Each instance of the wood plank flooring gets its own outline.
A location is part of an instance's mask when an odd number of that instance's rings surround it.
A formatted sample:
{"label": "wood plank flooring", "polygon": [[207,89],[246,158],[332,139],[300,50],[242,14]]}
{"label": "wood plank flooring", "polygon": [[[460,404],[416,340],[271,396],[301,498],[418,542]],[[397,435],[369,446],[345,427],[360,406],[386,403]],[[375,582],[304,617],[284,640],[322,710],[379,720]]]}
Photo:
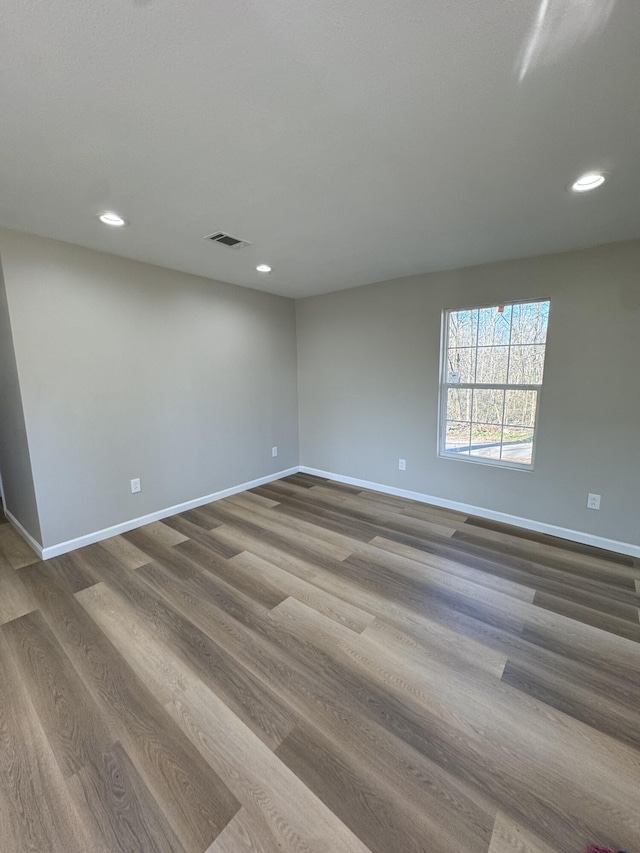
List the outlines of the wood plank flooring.
{"label": "wood plank flooring", "polygon": [[0,848],[3,853],[148,853],[581,853],[589,843],[640,853],[640,563],[631,558],[301,474],[296,475],[40,563],[8,524],[0,524]]}

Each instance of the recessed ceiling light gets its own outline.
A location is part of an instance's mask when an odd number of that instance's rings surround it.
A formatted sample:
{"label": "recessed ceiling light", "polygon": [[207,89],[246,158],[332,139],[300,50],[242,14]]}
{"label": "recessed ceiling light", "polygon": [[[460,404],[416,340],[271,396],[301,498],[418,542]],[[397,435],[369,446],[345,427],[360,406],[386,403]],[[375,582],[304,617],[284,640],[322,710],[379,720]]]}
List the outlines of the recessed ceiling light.
{"label": "recessed ceiling light", "polygon": [[601,186],[605,181],[605,176],[601,173],[591,172],[583,175],[574,182],[571,186],[571,190],[579,193],[591,191]]}
{"label": "recessed ceiling light", "polygon": [[265,264],[261,264],[256,267],[257,271],[264,274],[269,274],[272,270],[272,269],[269,265]]}
{"label": "recessed ceiling light", "polygon": [[99,220],[104,224],[114,227],[121,227],[127,224],[125,220],[120,216],[116,213],[107,211],[99,215]]}

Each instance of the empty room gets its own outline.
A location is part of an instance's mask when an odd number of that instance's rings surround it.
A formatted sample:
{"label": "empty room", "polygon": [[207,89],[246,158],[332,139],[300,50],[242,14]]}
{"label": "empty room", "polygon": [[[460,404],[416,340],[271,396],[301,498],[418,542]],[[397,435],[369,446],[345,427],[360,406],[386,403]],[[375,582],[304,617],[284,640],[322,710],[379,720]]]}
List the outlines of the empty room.
{"label": "empty room", "polygon": [[233,0],[5,0],[0,33],[0,853],[640,853],[640,4],[635,0],[402,0],[353,3]]}

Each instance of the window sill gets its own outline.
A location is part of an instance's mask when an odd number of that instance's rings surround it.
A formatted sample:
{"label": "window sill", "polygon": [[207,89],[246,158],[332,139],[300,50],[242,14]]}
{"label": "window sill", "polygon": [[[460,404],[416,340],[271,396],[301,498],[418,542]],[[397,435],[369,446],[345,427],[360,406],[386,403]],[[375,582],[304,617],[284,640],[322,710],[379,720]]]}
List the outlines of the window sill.
{"label": "window sill", "polygon": [[458,454],[460,453],[448,453],[440,451],[437,456],[442,459],[479,464],[484,466],[511,470],[530,473],[534,471],[534,463],[530,464],[523,464],[498,460],[494,460],[480,457]]}

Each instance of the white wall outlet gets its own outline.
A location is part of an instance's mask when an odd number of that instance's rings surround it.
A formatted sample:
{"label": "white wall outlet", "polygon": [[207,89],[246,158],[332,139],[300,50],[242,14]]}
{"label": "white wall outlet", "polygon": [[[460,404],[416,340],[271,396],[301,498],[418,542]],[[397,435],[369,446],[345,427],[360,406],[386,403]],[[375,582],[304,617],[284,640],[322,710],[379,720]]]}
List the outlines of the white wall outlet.
{"label": "white wall outlet", "polygon": [[141,492],[141,478],[135,478],[131,480],[131,493],[137,493]]}
{"label": "white wall outlet", "polygon": [[600,510],[601,495],[588,493],[587,508],[594,510]]}
{"label": "white wall outlet", "polygon": [[406,470],[406,460],[404,459],[399,459],[399,461],[398,466],[399,470],[404,471]]}
{"label": "white wall outlet", "polygon": [[272,457],[274,457],[274,458],[278,456],[278,448],[277,446],[273,446],[272,449]]}

